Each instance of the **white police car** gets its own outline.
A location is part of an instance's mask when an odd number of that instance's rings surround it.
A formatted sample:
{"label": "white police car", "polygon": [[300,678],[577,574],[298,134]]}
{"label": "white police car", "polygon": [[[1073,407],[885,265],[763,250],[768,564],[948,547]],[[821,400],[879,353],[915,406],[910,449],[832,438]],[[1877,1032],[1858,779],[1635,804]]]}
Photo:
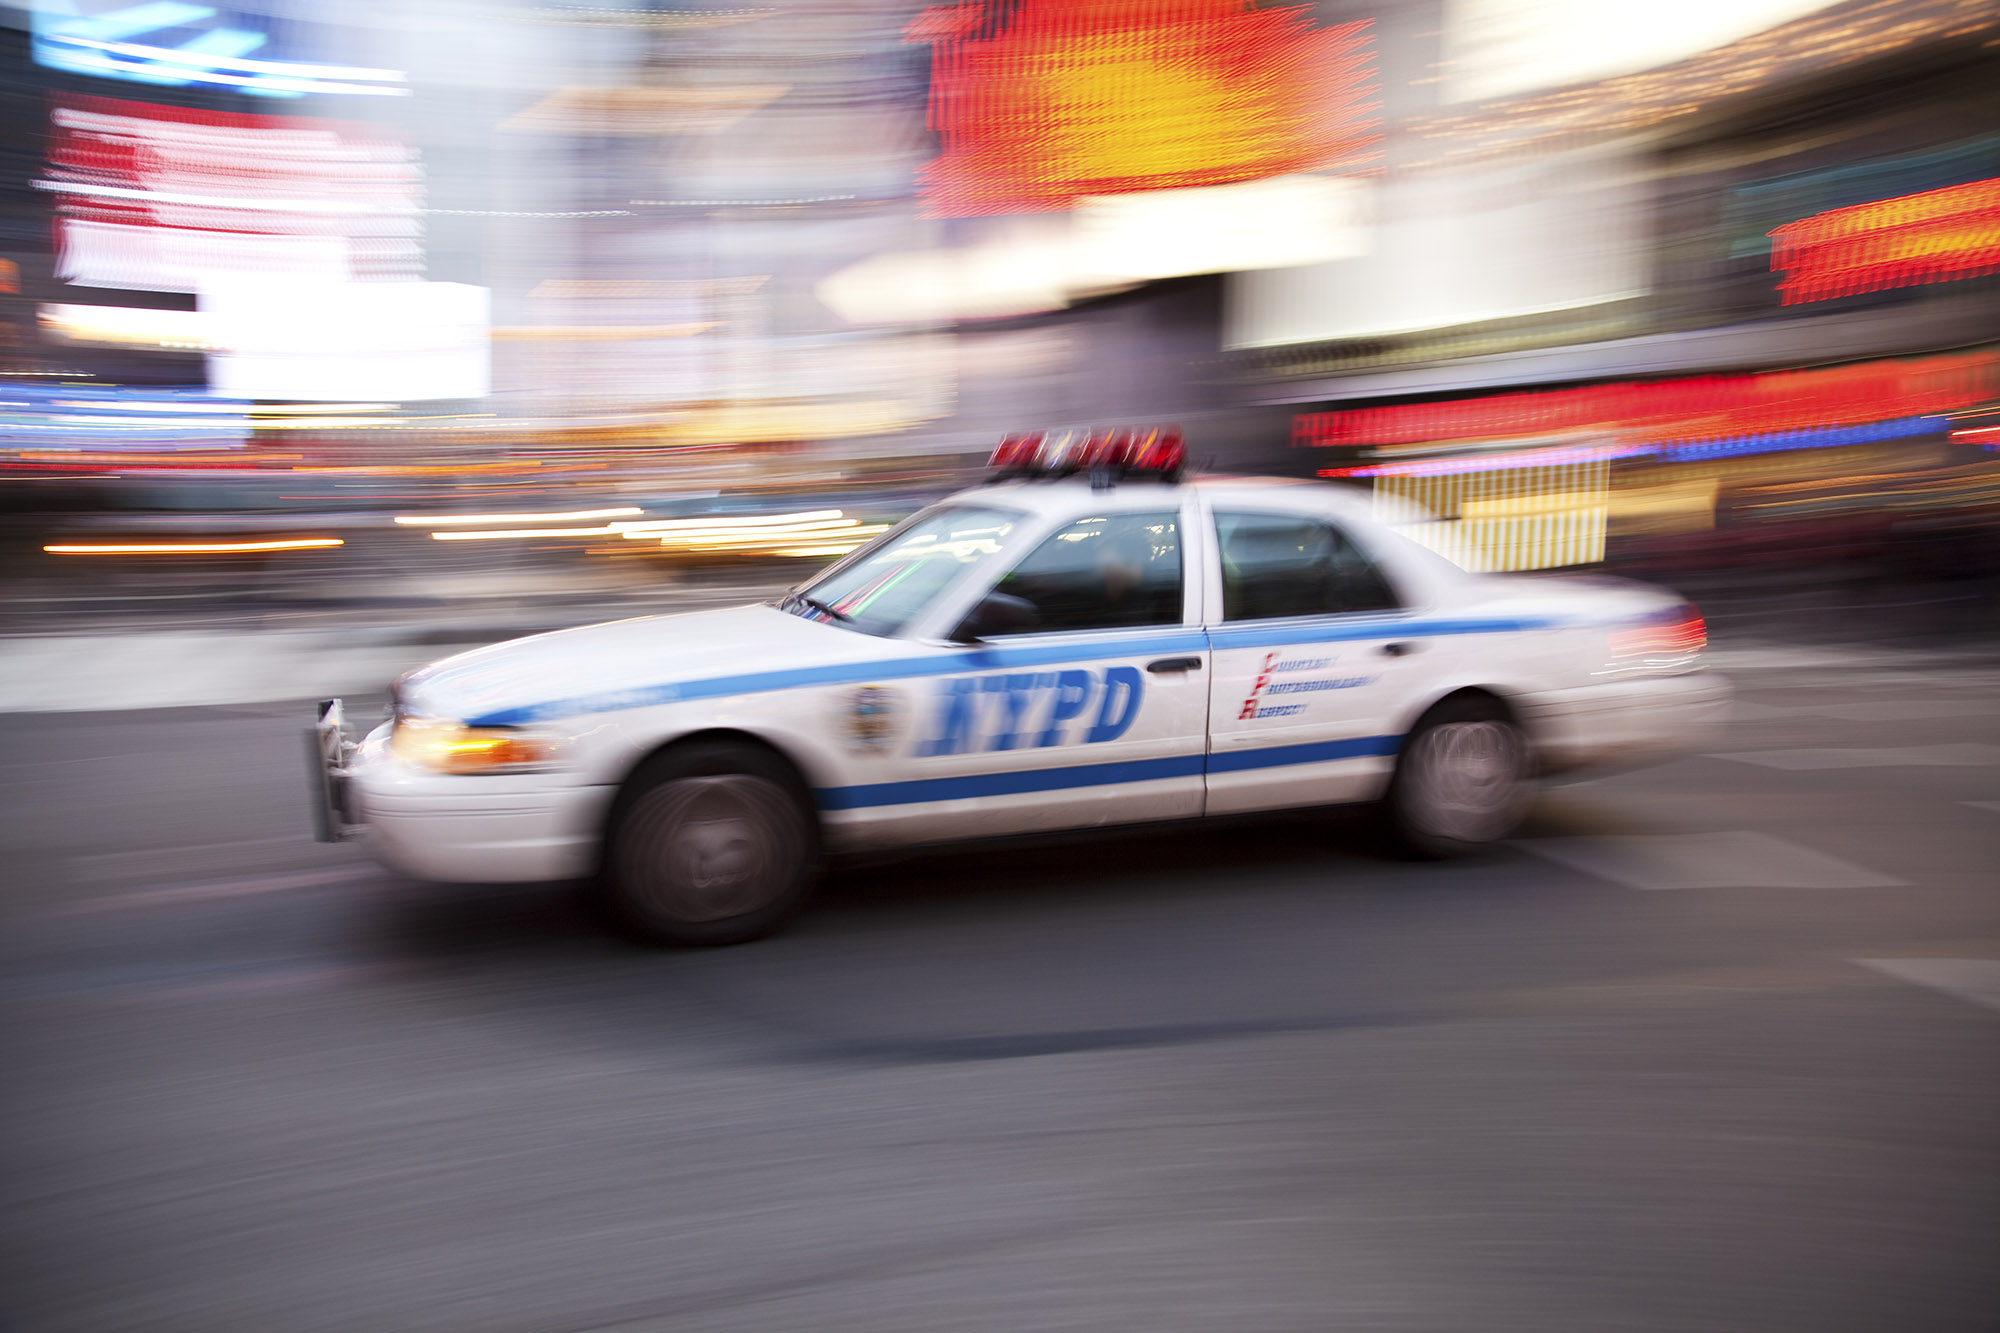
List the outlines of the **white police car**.
{"label": "white police car", "polygon": [[728,944],[769,933],[807,897],[822,853],[1346,802],[1378,802],[1392,830],[1420,854],[1445,855],[1504,838],[1523,814],[1538,775],[1662,756],[1698,744],[1726,708],[1727,686],[1702,671],[1703,623],[1692,606],[1665,590],[1609,579],[1473,576],[1370,520],[1368,499],[1326,484],[1222,478],[1181,480],[1178,439],[1122,433],[1087,438],[1013,437],[995,454],[997,480],[928,507],[773,604],[620,621],[505,642],[442,660],[397,682],[393,717],[356,745],[346,739],[338,700],[322,704],[314,752],[329,837],[364,828],[379,859],[414,876],[458,882],[596,877],[620,920],[644,939],[683,944]]}

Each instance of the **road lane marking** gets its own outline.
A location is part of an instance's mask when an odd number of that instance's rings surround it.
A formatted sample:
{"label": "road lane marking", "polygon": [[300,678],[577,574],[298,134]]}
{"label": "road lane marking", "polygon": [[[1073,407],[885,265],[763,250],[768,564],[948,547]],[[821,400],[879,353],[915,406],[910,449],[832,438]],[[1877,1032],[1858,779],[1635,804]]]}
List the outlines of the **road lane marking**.
{"label": "road lane marking", "polygon": [[2000,713],[2000,701],[1980,699],[1891,699],[1819,704],[1767,704],[1740,700],[1733,705],[1734,716],[1741,720],[1760,720],[1799,717],[1824,717],[1853,722],[1883,722],[1984,717]]}
{"label": "road lane marking", "polygon": [[245,971],[227,970],[209,976],[126,978],[98,975],[70,976],[35,982],[15,981],[0,988],[0,1007],[29,1007],[56,1004],[113,1005],[178,1003],[235,1002],[248,998],[304,993],[382,982],[394,982],[423,974],[419,965],[411,961],[299,963],[279,968]]}
{"label": "road lane marking", "polygon": [[1980,809],[2000,813],[2000,801],[1965,801],[1963,804]]}
{"label": "road lane marking", "polygon": [[1863,965],[1901,980],[1941,991],[1985,1008],[2000,1011],[2000,961],[1974,958],[1864,958],[1854,960]]}
{"label": "road lane marking", "polygon": [[[234,854],[219,858],[241,860],[256,856],[263,849],[282,846],[297,849],[303,844],[300,835],[279,837],[235,840],[118,852],[76,855],[69,858],[71,867],[80,877],[100,881],[120,878],[134,871],[154,870],[181,860],[216,859],[214,853]],[[227,868],[220,866],[210,866],[210,874]],[[195,867],[191,873],[201,875],[202,867]],[[254,872],[255,866],[242,868]]]}
{"label": "road lane marking", "polygon": [[1902,886],[1907,883],[1772,835],[1751,831],[1667,835],[1614,835],[1522,840],[1521,848],[1566,867],[1637,890],[1736,888],[1878,888]]}
{"label": "road lane marking", "polygon": [[1706,757],[1735,761],[1781,770],[1844,769],[1878,767],[2000,766],[2000,746],[1963,742],[1920,746],[1855,748],[1810,748],[1710,754]]}
{"label": "road lane marking", "polygon": [[256,895],[304,888],[363,881],[375,873],[371,867],[357,866],[317,871],[152,888],[94,898],[56,908],[57,915],[75,915],[138,908],[149,908]]}

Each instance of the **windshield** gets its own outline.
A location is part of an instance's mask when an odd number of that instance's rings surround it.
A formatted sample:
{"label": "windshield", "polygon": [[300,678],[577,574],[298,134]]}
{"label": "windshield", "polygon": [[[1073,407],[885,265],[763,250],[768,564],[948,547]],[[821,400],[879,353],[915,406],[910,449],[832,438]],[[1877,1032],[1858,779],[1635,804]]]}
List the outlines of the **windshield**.
{"label": "windshield", "polygon": [[826,618],[875,635],[893,635],[922,612],[943,589],[967,569],[998,554],[1005,540],[1023,516],[1011,510],[955,505],[918,516],[909,525],[884,537],[877,546],[786,599],[783,605],[801,614]]}

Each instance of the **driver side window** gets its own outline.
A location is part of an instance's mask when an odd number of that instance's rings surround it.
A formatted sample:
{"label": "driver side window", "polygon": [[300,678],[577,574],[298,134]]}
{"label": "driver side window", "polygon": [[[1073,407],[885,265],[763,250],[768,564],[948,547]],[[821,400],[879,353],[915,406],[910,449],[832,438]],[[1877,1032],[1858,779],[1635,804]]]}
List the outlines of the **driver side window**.
{"label": "driver side window", "polygon": [[999,582],[994,591],[1027,602],[1034,612],[1030,632],[1095,629],[1180,624],[1183,619],[1183,575],[1177,511],[1149,513],[1124,513],[1083,519],[1050,536]]}

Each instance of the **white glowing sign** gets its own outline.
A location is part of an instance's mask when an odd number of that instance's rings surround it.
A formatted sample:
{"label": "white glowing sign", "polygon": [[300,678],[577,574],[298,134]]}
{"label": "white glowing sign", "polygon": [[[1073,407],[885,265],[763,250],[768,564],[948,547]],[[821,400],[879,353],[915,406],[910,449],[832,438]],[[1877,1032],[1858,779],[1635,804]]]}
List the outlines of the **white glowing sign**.
{"label": "white glowing sign", "polygon": [[490,294],[486,288],[452,283],[398,282],[370,283],[236,281],[205,286],[198,300],[214,350],[208,359],[210,392],[227,397],[257,400],[366,401],[403,402],[484,397],[490,388]]}
{"label": "white glowing sign", "polygon": [[1604,0],[1447,0],[1445,34],[1445,88],[1448,101],[1480,100],[1612,77],[1679,61],[1826,8],[1831,0],[1676,0],[1670,4],[1608,3]]}
{"label": "white glowing sign", "polygon": [[983,319],[1059,309],[1081,296],[1168,277],[1307,265],[1367,253],[1371,186],[1361,181],[1314,175],[1291,175],[1229,185],[1143,192],[1083,199],[1068,216],[1009,224],[990,232],[982,242],[956,249],[882,254],[858,262],[824,280],[816,291],[821,301],[850,323],[915,323]]}

